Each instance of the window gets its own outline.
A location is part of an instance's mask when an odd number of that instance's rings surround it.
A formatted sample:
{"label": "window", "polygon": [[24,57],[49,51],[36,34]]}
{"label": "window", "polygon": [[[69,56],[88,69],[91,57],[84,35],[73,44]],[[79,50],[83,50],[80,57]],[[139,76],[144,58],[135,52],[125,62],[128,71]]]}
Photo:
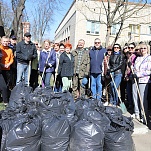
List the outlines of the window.
{"label": "window", "polygon": [[92,21],[87,21],[87,31],[86,32],[90,34],[94,34],[98,35],[100,31],[100,22]]}
{"label": "window", "polygon": [[139,34],[140,30],[140,25],[130,24],[129,27],[131,33],[134,34]]}
{"label": "window", "polygon": [[120,24],[113,24],[111,28],[111,35],[116,35],[118,32],[120,28]]}
{"label": "window", "polygon": [[149,26],[149,34],[151,34],[151,26]]}

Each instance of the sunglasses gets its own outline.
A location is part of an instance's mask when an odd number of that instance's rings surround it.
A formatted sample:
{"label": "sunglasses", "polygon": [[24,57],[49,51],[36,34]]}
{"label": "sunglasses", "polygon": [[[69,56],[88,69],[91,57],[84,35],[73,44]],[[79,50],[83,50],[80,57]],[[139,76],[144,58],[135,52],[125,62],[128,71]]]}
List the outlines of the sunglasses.
{"label": "sunglasses", "polygon": [[95,44],[100,44],[102,42],[95,42]]}
{"label": "sunglasses", "polygon": [[134,49],[134,47],[128,47],[128,49]]}
{"label": "sunglasses", "polygon": [[136,52],[140,50],[139,49],[135,49]]}
{"label": "sunglasses", "polygon": [[34,44],[37,45],[39,44]]}
{"label": "sunglasses", "polygon": [[41,48],[43,47],[39,47],[37,48]]}
{"label": "sunglasses", "polygon": [[119,47],[114,47],[115,49],[119,49]]}
{"label": "sunglasses", "polygon": [[141,50],[144,49],[148,49],[146,48],[140,48]]}
{"label": "sunglasses", "polygon": [[125,47],[123,50],[127,49],[129,47]]}

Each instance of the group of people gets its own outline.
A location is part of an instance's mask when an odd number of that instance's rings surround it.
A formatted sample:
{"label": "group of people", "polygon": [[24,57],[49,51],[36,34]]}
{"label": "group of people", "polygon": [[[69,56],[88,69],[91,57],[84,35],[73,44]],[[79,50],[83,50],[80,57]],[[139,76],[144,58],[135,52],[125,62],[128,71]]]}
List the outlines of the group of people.
{"label": "group of people", "polygon": [[[1,83],[0,87],[4,103],[8,103],[8,91],[23,80],[26,86],[30,86],[34,89],[39,86],[46,87],[50,87],[51,77],[53,77],[53,90],[56,92],[70,91],[72,93],[75,100],[80,97],[84,97],[88,94],[86,90],[90,89],[91,93],[90,97],[102,101],[103,90],[105,87],[107,99],[106,105],[119,106],[119,96],[124,101],[127,97],[128,103],[128,107],[134,109],[134,114],[132,114],[133,118],[141,119],[141,107],[139,102],[140,98],[143,101],[144,109],[147,116],[148,110],[148,88],[151,81],[150,76],[151,72],[151,68],[150,64],[151,62],[150,49],[148,45],[144,43],[142,43],[136,46],[135,43],[126,44],[123,48],[117,43],[112,46],[108,46],[107,48],[102,48],[101,41],[98,37],[94,41],[94,45],[88,50],[84,48],[85,42],[83,39],[79,39],[76,49],[72,49],[72,45],[69,43],[56,43],[52,44],[49,40],[45,40],[42,46],[35,42],[36,43],[31,42],[31,34],[28,32],[24,34],[24,39],[20,42],[16,43],[17,39],[14,35],[9,38],[5,36],[1,38],[0,53],[0,79]],[[137,85],[139,89],[135,89]],[[119,92],[119,87],[121,91]]]}

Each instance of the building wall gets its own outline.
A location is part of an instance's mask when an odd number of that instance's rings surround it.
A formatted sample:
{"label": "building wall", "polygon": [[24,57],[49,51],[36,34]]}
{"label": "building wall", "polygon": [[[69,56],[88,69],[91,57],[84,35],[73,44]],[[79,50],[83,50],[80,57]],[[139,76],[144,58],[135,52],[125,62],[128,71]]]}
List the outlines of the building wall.
{"label": "building wall", "polygon": [[[63,20],[60,24],[56,31],[56,35],[55,37],[56,41],[59,41],[64,40],[64,36],[60,37],[57,35],[61,35],[61,33],[65,32],[68,27],[70,26],[70,42],[73,46],[73,48],[75,48],[79,39],[84,39],[86,43],[85,42],[85,47],[87,47],[92,46],[95,38],[100,38],[102,42],[102,44],[104,44],[106,40],[106,34],[107,30],[106,25],[106,19],[105,10],[104,10],[101,2],[97,1],[87,1],[89,2],[80,1],[76,0],[73,4],[72,6],[67,13]],[[136,41],[149,41],[151,38],[151,32],[149,32],[149,26],[151,26],[151,8],[146,6],[143,10],[135,12],[132,17],[128,18],[124,23],[123,29],[117,42],[123,45],[127,42]],[[97,34],[87,33],[87,20],[92,21],[98,21],[100,24],[99,30],[99,34]],[[129,25],[131,24],[139,27],[136,33],[131,31],[131,27]],[[111,34],[109,43],[110,45],[113,41],[116,35]],[[116,3],[112,3],[112,5],[111,9],[114,8],[115,4]],[[118,15],[117,13],[115,18],[118,18],[119,13]],[[133,8],[133,5],[128,6]],[[149,23],[150,21],[150,24],[146,24],[144,23]]]}

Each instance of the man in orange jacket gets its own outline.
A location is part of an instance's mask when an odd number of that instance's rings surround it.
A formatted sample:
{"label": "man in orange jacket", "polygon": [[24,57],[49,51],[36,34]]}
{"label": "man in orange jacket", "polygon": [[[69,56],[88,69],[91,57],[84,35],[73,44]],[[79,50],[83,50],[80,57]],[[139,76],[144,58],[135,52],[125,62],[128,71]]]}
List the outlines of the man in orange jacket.
{"label": "man in orange jacket", "polygon": [[2,72],[4,78],[7,85],[7,87],[9,87],[10,79],[10,65],[13,63],[14,59],[13,61],[14,57],[13,55],[12,48],[11,50],[8,46],[9,42],[9,38],[5,36],[3,36],[1,40],[1,43],[0,48],[2,52],[2,58],[1,62]]}

